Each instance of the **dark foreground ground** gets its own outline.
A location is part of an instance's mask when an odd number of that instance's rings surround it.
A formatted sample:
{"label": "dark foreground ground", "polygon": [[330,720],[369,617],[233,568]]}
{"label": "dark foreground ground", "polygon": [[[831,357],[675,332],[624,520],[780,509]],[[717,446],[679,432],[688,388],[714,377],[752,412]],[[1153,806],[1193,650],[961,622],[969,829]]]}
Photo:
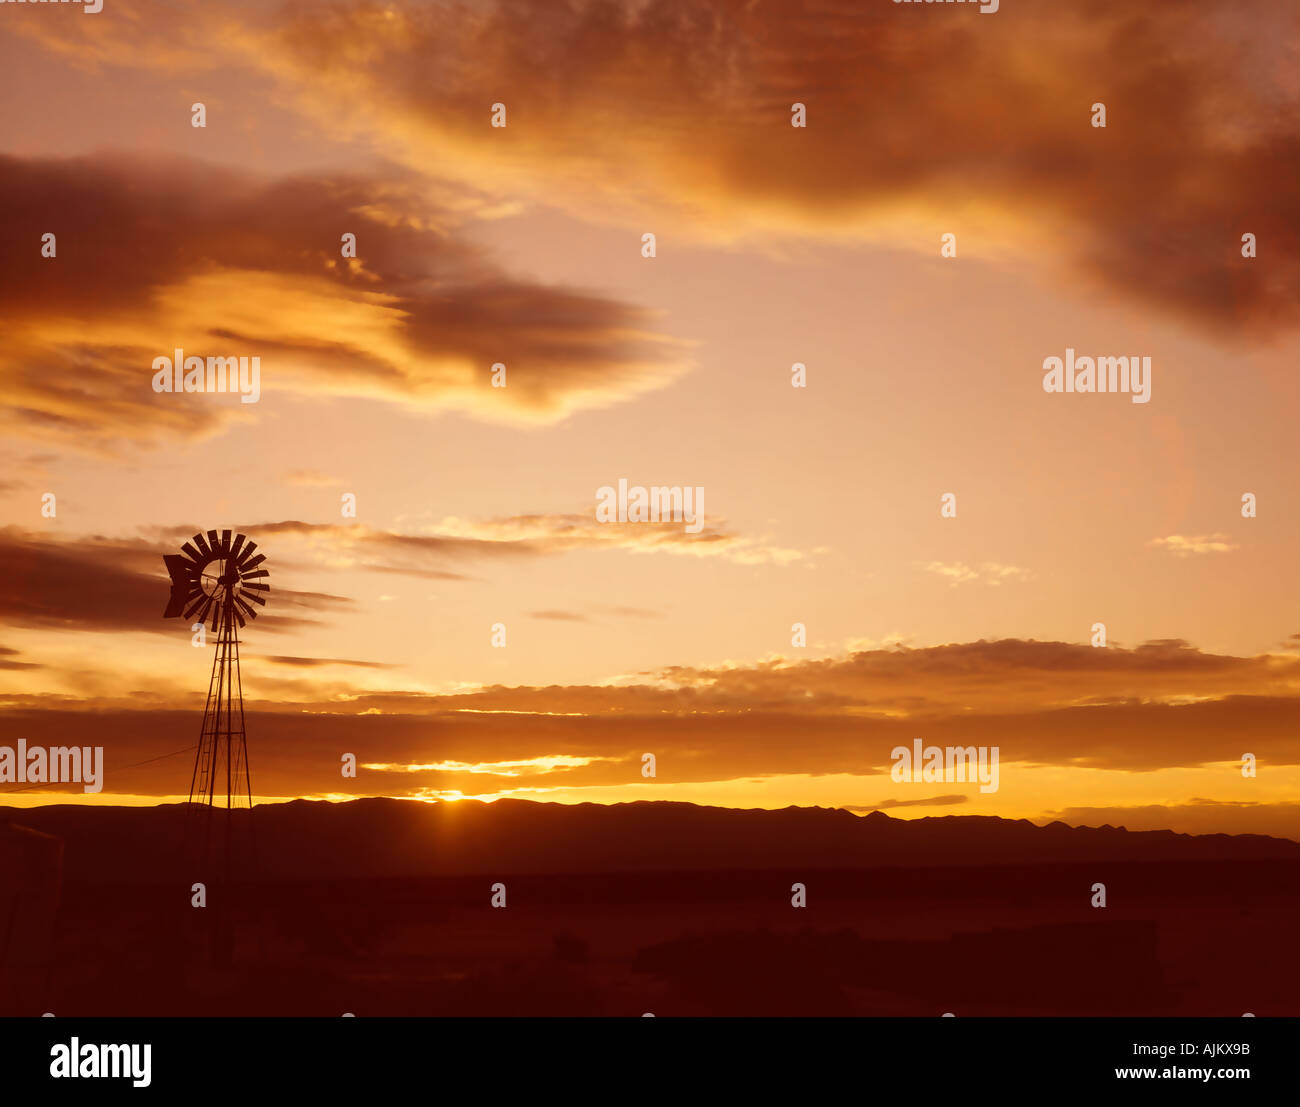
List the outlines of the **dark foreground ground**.
{"label": "dark foreground ground", "polygon": [[[423,877],[273,883],[239,888],[231,965],[214,968],[208,949],[209,912],[192,909],[187,887],[65,883],[35,992],[29,988],[12,1014],[101,1015],[643,1015],[1070,1015],[1291,1015],[1300,1007],[1300,952],[1296,942],[1300,861],[1126,863],[806,871]],[[796,880],[807,885],[807,908],[792,908],[790,888]],[[1108,907],[1089,906],[1095,881],[1107,884]],[[508,907],[489,906],[495,882],[505,883]]]}

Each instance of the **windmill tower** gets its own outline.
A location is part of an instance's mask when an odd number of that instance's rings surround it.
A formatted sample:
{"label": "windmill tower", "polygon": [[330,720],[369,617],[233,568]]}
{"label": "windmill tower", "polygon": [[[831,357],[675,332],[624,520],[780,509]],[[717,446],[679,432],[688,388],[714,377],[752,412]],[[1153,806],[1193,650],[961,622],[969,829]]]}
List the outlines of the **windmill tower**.
{"label": "windmill tower", "polygon": [[[186,811],[185,844],[192,856],[196,854],[205,881],[220,876],[226,889],[230,887],[234,811],[245,802],[251,811],[252,803],[239,658],[239,631],[266,603],[268,571],[261,566],[266,557],[242,534],[212,530],[194,535],[179,554],[163,555],[171,581],[171,592],[164,618],[179,617],[206,625],[218,638]],[[225,860],[219,874],[211,871],[217,846],[215,839],[223,794],[225,811],[221,848]]]}

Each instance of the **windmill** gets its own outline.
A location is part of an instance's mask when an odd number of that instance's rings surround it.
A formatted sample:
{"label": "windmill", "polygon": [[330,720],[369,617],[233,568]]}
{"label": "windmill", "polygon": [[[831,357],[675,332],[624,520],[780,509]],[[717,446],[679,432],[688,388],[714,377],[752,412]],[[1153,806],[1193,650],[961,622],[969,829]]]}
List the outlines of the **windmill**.
{"label": "windmill", "polygon": [[164,618],[179,617],[208,626],[218,638],[187,806],[186,845],[198,846],[196,837],[201,835],[203,868],[212,861],[213,827],[223,791],[225,800],[224,885],[230,884],[232,827],[235,807],[246,798],[249,810],[252,806],[240,669],[238,631],[266,604],[268,570],[261,567],[266,557],[242,534],[212,530],[194,535],[179,554],[163,555],[171,581],[171,592]]}

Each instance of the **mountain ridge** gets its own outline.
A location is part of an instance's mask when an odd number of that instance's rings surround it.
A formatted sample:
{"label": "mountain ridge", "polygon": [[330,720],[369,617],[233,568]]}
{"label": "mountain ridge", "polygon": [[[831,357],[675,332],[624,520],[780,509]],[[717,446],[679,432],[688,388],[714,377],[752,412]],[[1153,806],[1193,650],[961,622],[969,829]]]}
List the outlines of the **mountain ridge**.
{"label": "mountain ridge", "polygon": [[[862,816],[840,808],[790,806],[778,809],[712,807],[677,801],[639,800],[616,804],[559,804],[517,799],[426,802],[387,798],[367,798],[342,802],[301,799],[257,806],[253,817],[259,872],[266,877],[291,879],[464,875],[479,873],[584,873],[653,871],[866,869],[886,867],[967,867],[1092,862],[1154,862],[1256,860],[1300,861],[1300,842],[1261,835],[1189,835],[1167,830],[1130,831],[1121,826],[1075,827],[1058,820],[1043,825],[993,816],[947,815],[900,820],[878,810]],[[67,879],[93,881],[124,872],[139,880],[166,879],[189,870],[180,848],[184,804],[143,807],[64,805],[0,809],[0,820],[61,837]],[[237,827],[247,826],[248,812],[236,812]]]}

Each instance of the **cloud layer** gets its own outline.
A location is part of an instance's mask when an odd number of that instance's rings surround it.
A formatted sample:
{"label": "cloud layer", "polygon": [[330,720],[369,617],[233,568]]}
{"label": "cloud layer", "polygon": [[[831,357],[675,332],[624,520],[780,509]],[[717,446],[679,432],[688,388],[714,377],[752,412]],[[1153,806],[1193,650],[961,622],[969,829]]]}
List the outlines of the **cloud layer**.
{"label": "cloud layer", "polygon": [[[250,726],[258,736],[261,788],[268,794],[339,793],[338,757],[350,750],[373,769],[354,785],[362,794],[403,794],[427,789],[487,792],[509,785],[623,786],[639,781],[642,753],[656,753],[660,783],[757,779],[789,774],[887,776],[892,749],[921,737],[933,745],[999,745],[1005,776],[1013,765],[1142,773],[1225,765],[1228,776],[1247,749],[1272,773],[1300,764],[1300,699],[1294,693],[1300,659],[1291,654],[1241,658],[1207,654],[1182,643],[1152,643],[1133,650],[1007,639],[919,649],[874,650],[822,661],[772,663],[704,670],[670,669],[607,685],[489,686],[441,696],[398,689],[317,699],[305,684],[282,700],[250,701]],[[91,718],[119,766],[156,753],[192,720],[192,711],[134,711],[127,696],[69,704],[54,697],[5,697],[11,730],[34,740],[68,741],[86,733]],[[161,769],[130,786],[173,790]],[[288,665],[356,665],[356,661],[277,658]]]}
{"label": "cloud layer", "polygon": [[[262,73],[327,134],[370,140],[419,173],[460,182],[509,202],[542,201],[642,229],[649,215],[705,238],[740,239],[790,231],[853,239],[874,238],[936,255],[941,232],[959,233],[959,256],[1040,259],[1124,297],[1217,330],[1260,334],[1293,326],[1300,283],[1300,199],[1277,183],[1294,180],[1300,167],[1300,97],[1287,44],[1295,40],[1300,14],[1267,0],[1195,9],[1100,0],[1076,7],[1005,4],[995,16],[979,16],[972,6],[818,3],[574,0],[539,11],[531,1],[360,3],[251,9],[234,19],[224,7],[145,4],[137,21],[116,23],[93,36],[55,20],[33,20],[21,29],[54,49],[102,64],[210,74],[232,65]],[[472,301],[489,318],[513,299],[503,290]],[[1244,232],[1257,235],[1258,259],[1240,256]],[[489,126],[496,102],[508,108],[507,128]],[[806,106],[807,127],[790,126],[792,104]],[[1093,103],[1106,104],[1107,127],[1092,127]]]}

